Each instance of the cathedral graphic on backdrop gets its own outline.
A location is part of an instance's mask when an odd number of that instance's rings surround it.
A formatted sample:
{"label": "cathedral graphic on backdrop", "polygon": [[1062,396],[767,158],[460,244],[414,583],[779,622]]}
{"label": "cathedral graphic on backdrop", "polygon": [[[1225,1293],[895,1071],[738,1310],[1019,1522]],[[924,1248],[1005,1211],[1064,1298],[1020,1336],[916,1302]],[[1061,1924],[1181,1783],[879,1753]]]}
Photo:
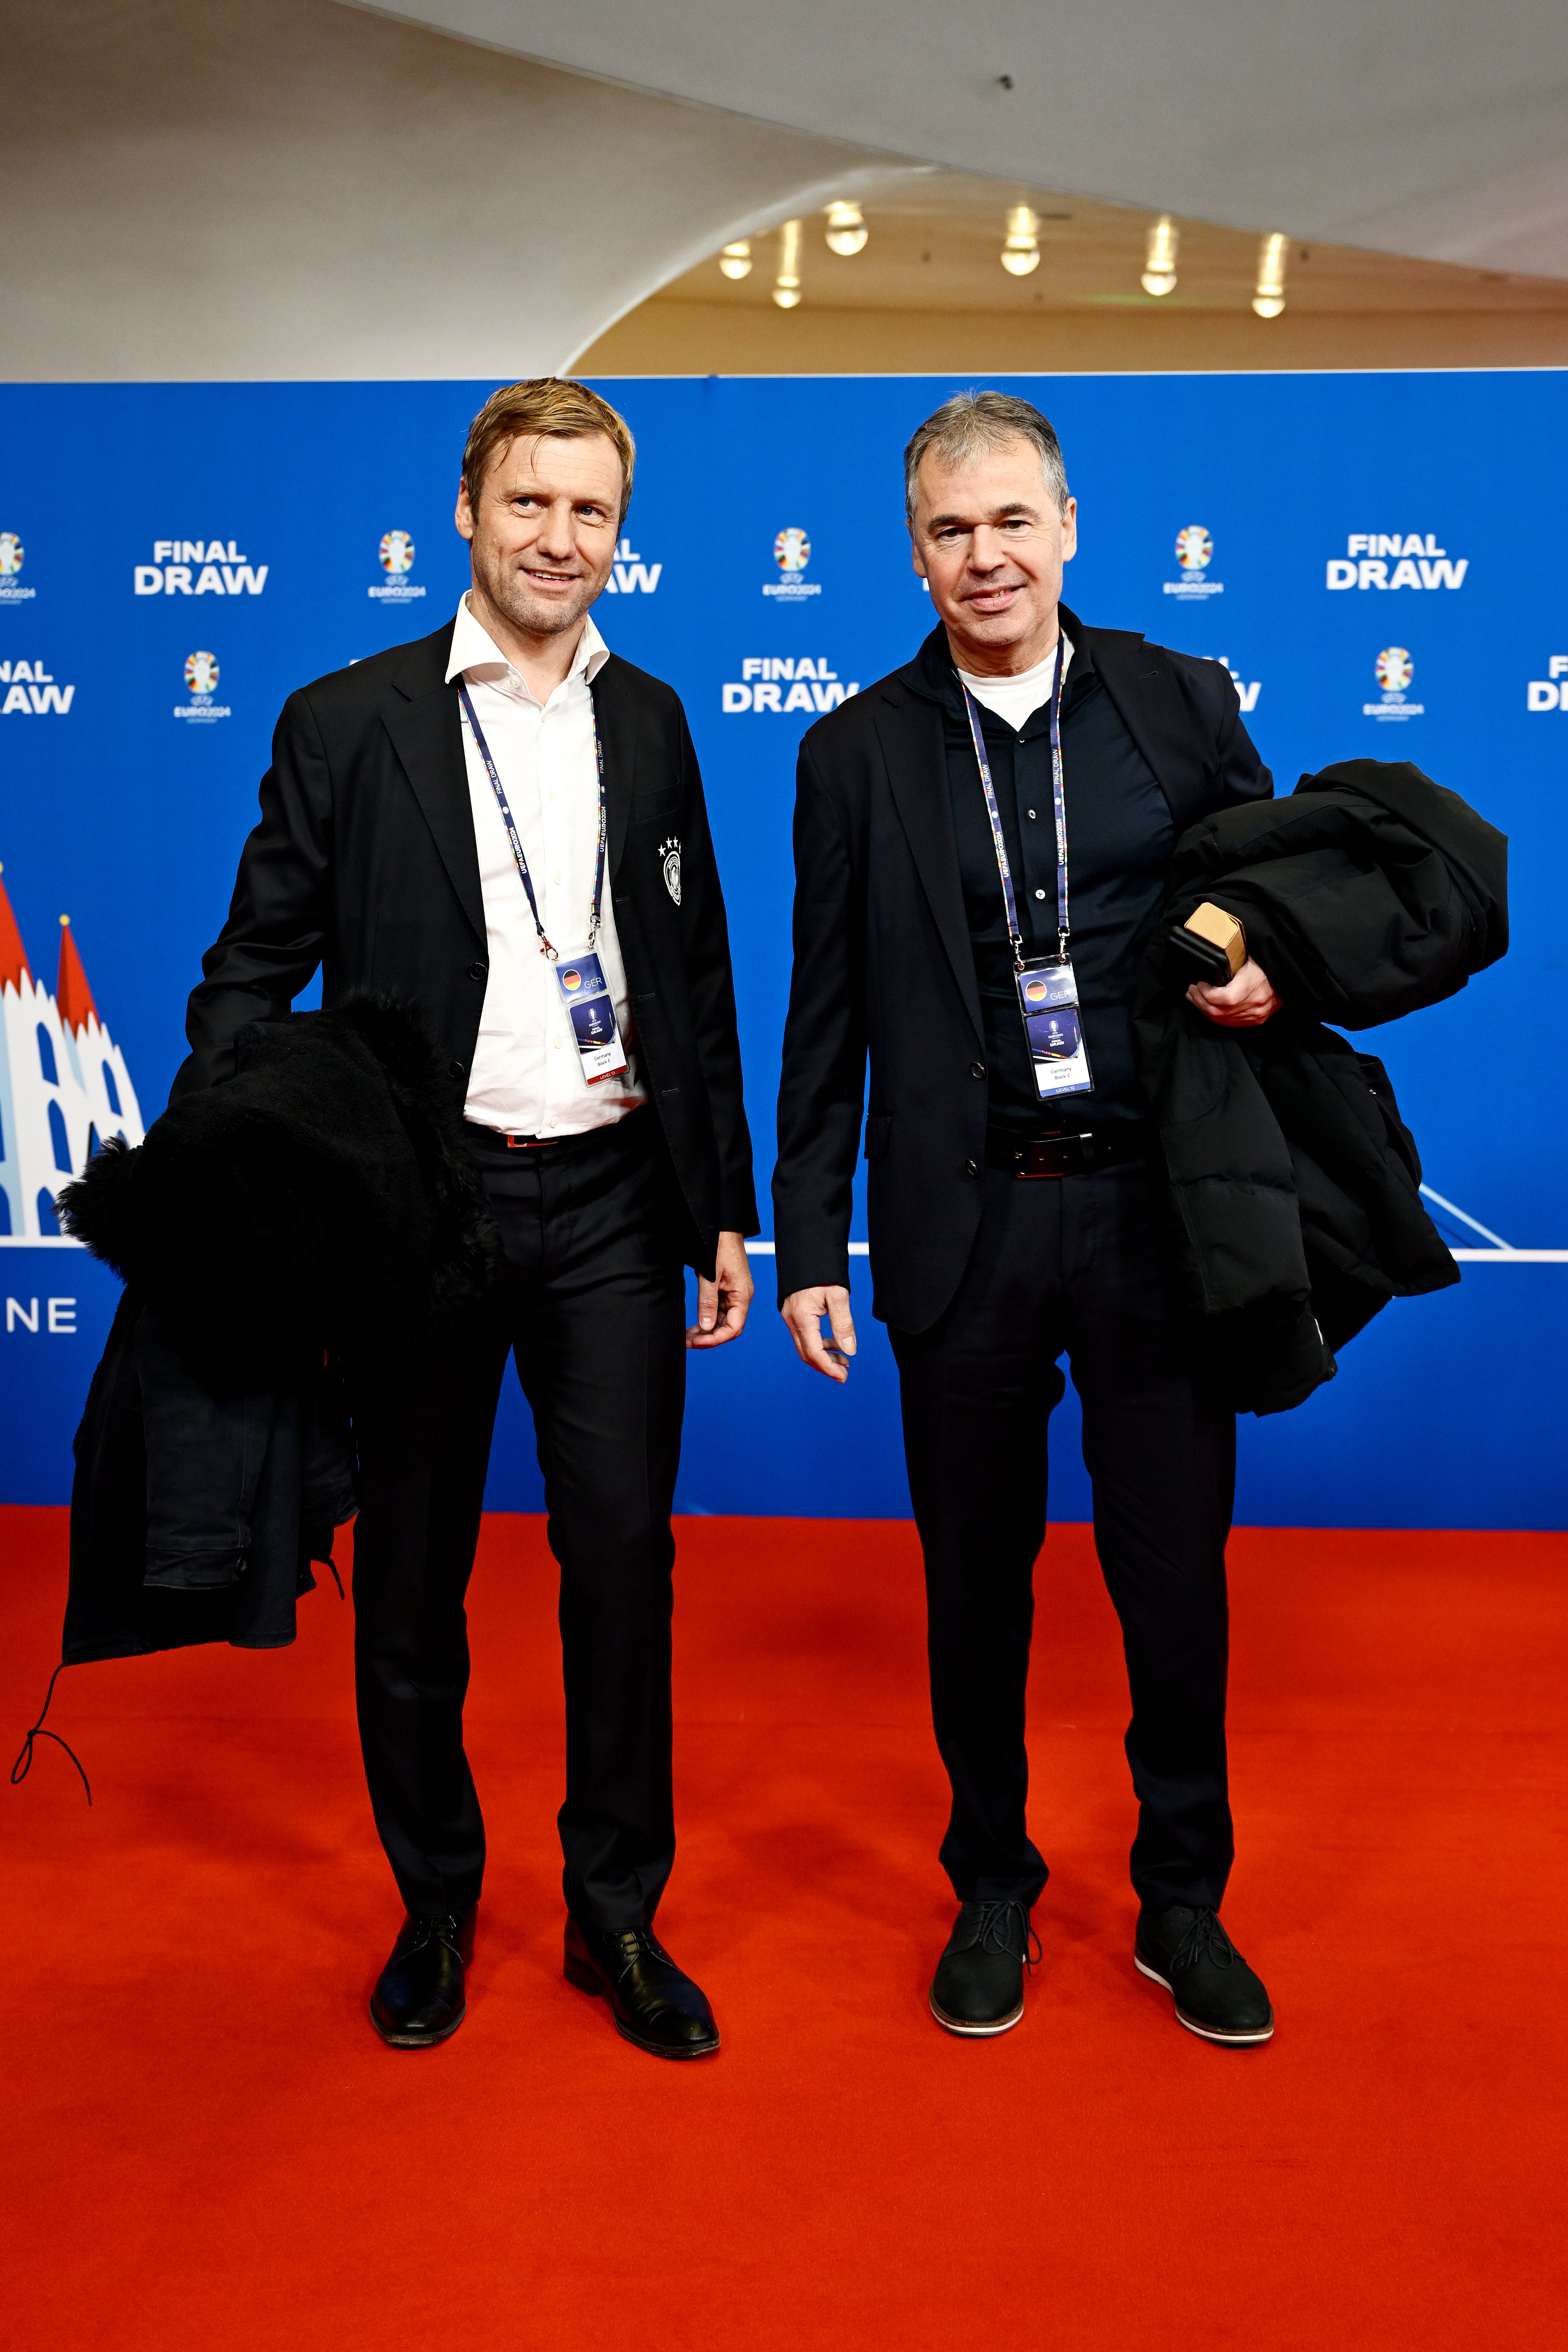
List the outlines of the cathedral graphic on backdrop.
{"label": "cathedral graphic on backdrop", "polygon": [[62,916],[58,981],[53,995],[35,977],[4,886],[0,880],[0,1238],[50,1239],[59,1234],[55,1198],[103,1141],[118,1136],[133,1146],[143,1140],[143,1126],[123,1055],[101,1023],[67,918]]}

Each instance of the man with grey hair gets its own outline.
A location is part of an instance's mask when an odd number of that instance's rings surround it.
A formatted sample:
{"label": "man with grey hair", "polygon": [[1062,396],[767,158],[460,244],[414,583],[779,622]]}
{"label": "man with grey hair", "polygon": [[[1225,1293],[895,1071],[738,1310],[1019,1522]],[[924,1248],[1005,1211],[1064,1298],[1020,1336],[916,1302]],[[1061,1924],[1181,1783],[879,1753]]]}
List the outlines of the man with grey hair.
{"label": "man with grey hair", "polygon": [[[795,823],[795,966],[781,1086],[774,1202],[780,1307],[803,1362],[841,1383],[857,1346],[847,1288],[850,1199],[865,1090],[873,1313],[887,1322],[899,1367],[908,1466],[926,1570],[933,1718],[953,1799],[942,1855],[961,1908],[931,1990],[932,2015],[954,2034],[991,2036],[1019,2021],[1034,1906],[1048,1874],[1026,1826],[1025,1700],[1037,1558],[1046,1526],[1047,1416],[1064,1392],[1064,1352],[1080,1396],[1100,1559],[1121,1622],[1133,1706],[1126,1744],[1140,1813],[1132,1856],[1138,1969],[1172,1990],[1182,2023],[1222,2044],[1265,2042],[1274,2030],[1269,1997],[1217,1919],[1233,1852],[1225,1747],[1226,1555],[1234,1487],[1235,1416],[1189,1363],[1170,1303],[1151,1194],[1146,1115],[1132,1049],[1131,998],[1178,835],[1210,811],[1271,794],[1226,670],[1118,631],[1087,627],[1058,600],[1077,520],[1055,431],[1029,402],[984,391],[952,398],[915,433],[905,457],[913,567],[928,584],[938,624],[912,661],[813,726],[801,745]],[[1228,983],[1189,992],[1200,1013],[1228,1027],[1267,1022],[1279,1002],[1265,972],[1247,961]]]}

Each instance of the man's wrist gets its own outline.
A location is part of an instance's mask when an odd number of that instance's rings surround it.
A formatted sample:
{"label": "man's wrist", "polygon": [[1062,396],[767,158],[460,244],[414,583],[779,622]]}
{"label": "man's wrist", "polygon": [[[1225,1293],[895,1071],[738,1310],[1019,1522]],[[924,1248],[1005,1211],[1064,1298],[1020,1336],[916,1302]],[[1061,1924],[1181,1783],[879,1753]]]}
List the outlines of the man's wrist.
{"label": "man's wrist", "polygon": [[843,1270],[802,1277],[796,1269],[778,1273],[778,1297],[781,1308],[788,1298],[799,1293],[838,1288],[847,1293],[851,1286],[847,1264]]}

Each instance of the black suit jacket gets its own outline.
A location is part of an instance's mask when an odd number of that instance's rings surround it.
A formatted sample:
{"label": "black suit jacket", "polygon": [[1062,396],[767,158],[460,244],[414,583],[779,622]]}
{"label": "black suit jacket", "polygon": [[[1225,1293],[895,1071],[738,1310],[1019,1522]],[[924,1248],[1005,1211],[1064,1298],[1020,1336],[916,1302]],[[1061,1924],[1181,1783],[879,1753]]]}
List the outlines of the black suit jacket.
{"label": "black suit jacket", "polygon": [[[453,1089],[461,1101],[475,1052],[488,973],[486,929],[456,685],[446,683],[451,624],[426,638],[372,657],[295,692],[283,709],[260,793],[261,818],[243,849],[230,914],[188,1003],[187,1034],[193,1051],[175,1078],[174,1094],[232,1076],[236,1036],[250,1021],[279,1018],[321,965],[326,1005],[361,990],[384,991],[420,1008],[446,1054]],[[678,695],[668,687],[612,654],[592,683],[606,800],[607,878],[647,1086],[694,1228],[692,1263],[711,1274],[719,1232],[757,1230],[725,914],[694,749]],[[680,904],[665,886],[662,849],[672,839],[680,845]]]}
{"label": "black suit jacket", "polygon": [[[936,1322],[955,1293],[979,1227],[987,1101],[982,1016],[955,846],[940,709],[910,689],[901,670],[867,688],[811,728],[801,742],[795,823],[795,960],[779,1103],[779,1150],[773,1182],[779,1297],[815,1284],[846,1284],[852,1182],[869,1057],[870,1097],[865,1129],[874,1313],[900,1328],[919,1333]],[[1136,633],[1086,628],[1063,607],[1067,635],[1088,645],[1104,686],[1165,794],[1178,837],[1194,820],[1230,803],[1268,797],[1273,786],[1241,722],[1236,686],[1223,666],[1149,645]]]}

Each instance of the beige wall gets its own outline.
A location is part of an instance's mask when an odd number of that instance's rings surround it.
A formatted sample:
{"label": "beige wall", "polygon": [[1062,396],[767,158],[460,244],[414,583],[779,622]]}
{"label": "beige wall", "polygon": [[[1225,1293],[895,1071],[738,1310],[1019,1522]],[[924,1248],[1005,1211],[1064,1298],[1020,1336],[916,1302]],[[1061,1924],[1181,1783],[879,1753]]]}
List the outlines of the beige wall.
{"label": "beige wall", "polygon": [[1559,311],[1290,314],[1266,323],[1244,312],[1069,311],[1027,316],[981,312],[804,308],[787,315],[764,308],[654,299],[635,310],[578,356],[573,367],[577,375],[834,373],[1127,372],[1568,366],[1568,305]]}

